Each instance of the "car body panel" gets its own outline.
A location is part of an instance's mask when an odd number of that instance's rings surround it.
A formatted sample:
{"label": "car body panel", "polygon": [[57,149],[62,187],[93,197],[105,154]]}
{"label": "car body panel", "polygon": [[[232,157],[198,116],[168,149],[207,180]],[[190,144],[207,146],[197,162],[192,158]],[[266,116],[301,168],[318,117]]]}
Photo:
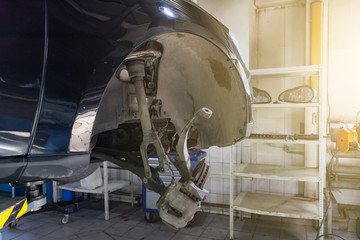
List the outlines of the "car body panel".
{"label": "car body panel", "polygon": [[1,34],[0,41],[0,157],[13,156],[23,156],[27,154],[29,149],[34,131],[37,114],[41,88],[43,64],[44,36],[44,13],[45,15],[44,1],[36,1],[31,2],[25,1],[3,1],[0,8],[0,30]]}

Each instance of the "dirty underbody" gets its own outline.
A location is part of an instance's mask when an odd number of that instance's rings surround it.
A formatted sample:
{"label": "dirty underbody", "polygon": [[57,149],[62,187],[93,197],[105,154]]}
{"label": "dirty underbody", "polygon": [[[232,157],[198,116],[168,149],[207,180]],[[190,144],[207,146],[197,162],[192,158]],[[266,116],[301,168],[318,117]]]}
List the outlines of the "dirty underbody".
{"label": "dirty underbody", "polygon": [[[203,188],[210,168],[204,161],[200,162],[194,171],[191,167],[189,153],[193,149],[207,148],[214,145],[221,146],[228,146],[242,139],[249,134],[251,128],[250,93],[247,80],[240,73],[239,67],[232,61],[218,48],[207,40],[190,34],[173,33],[159,36],[153,41],[147,43],[127,57],[109,84],[113,87],[108,89],[103,101],[112,103],[99,109],[98,128],[94,130],[91,158],[109,161],[114,163],[131,171],[141,178],[146,187],[160,194],[157,204],[163,222],[175,229],[185,227],[199,209],[208,192]],[[166,166],[171,171],[170,163],[177,168],[181,176],[180,180],[176,181],[173,175],[171,185],[165,186],[159,176],[159,172],[164,172]],[[148,156],[158,156],[158,167],[149,167]],[[120,109],[114,118],[106,118],[100,116],[113,116],[113,109]],[[116,101],[112,101],[119,92],[123,94],[123,98]],[[115,126],[109,129],[105,126]]]}

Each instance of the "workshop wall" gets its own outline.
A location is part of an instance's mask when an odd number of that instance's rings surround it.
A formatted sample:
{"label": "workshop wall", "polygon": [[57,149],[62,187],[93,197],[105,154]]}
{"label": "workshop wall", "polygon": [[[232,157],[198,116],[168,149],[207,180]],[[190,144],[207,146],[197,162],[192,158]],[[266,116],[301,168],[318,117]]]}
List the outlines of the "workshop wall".
{"label": "workshop wall", "polygon": [[354,123],[356,114],[360,109],[360,105],[358,97],[360,92],[360,69],[359,65],[360,59],[360,33],[359,29],[360,23],[360,17],[359,13],[360,5],[360,1],[356,0],[331,0],[329,3],[329,39],[328,62],[328,79],[329,101],[331,109],[330,120],[337,120]]}
{"label": "workshop wall", "polygon": [[[360,69],[359,65],[360,59],[360,34],[359,30],[360,18],[359,12],[360,6],[360,1],[356,0],[331,0],[329,3],[329,37],[328,60],[328,99],[330,107],[330,120],[335,121],[341,121],[354,124],[356,115],[360,110],[360,104],[358,99],[360,88]],[[360,205],[360,191],[340,189],[333,193],[338,203],[356,205]],[[357,167],[359,166],[359,159],[346,159],[346,164],[342,158],[339,163]],[[335,147],[334,142],[331,147]]]}
{"label": "workshop wall", "polygon": [[250,0],[221,0],[223,1],[215,0],[197,0],[196,3],[201,7],[211,14],[226,26],[233,33],[237,40],[241,51],[241,53],[247,66],[249,66],[249,40],[250,42],[249,33],[250,35],[249,26],[249,12]]}

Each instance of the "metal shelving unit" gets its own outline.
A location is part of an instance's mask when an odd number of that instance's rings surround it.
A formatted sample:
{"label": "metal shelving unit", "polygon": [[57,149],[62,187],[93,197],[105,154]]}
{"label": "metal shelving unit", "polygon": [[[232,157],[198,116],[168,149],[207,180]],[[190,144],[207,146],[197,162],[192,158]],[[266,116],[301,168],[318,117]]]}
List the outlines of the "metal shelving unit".
{"label": "metal shelving unit", "polygon": [[[349,165],[342,163],[342,159],[351,159],[359,161],[360,159],[360,151],[349,153],[338,152],[337,150],[333,150],[332,153],[335,159],[331,167],[331,172],[330,179],[328,179],[330,186],[332,190],[330,193],[329,188],[327,194],[329,207],[327,218],[327,233],[332,235],[333,231],[333,220],[332,218],[333,200],[336,199],[336,194],[333,193],[339,190],[345,189],[350,190],[360,190],[360,183],[359,179],[360,173],[360,167],[356,164]],[[353,219],[348,218],[349,222]]]}
{"label": "metal shelving unit", "polygon": [[287,103],[283,103],[279,104],[255,104],[254,103],[253,108],[296,108],[313,107],[317,107],[320,105],[317,103],[301,103],[297,104]]}
{"label": "metal shelving unit", "polygon": [[77,192],[88,193],[96,194],[100,194],[104,196],[104,204],[105,220],[109,220],[109,195],[110,193],[123,188],[130,185],[131,187],[131,199],[133,199],[133,193],[132,184],[130,181],[118,180],[108,180],[108,162],[104,161],[102,165],[103,165],[103,185],[94,189],[88,189],[81,186],[80,181],[72,182],[57,186],[59,189]]}
{"label": "metal shelving unit", "polygon": [[[316,139],[307,140],[279,139],[273,139],[257,137],[244,140],[254,143],[296,144],[306,144],[318,146],[318,167],[308,167],[304,165],[300,167],[271,165],[265,164],[239,163],[235,166],[233,147],[230,156],[230,238],[233,239],[234,223],[234,211],[238,211],[263,215],[297,218],[317,220],[321,222],[324,217],[324,185],[326,161],[325,162],[326,146],[326,141],[324,138],[326,130],[325,107],[326,97],[324,93],[324,83],[322,79],[322,65],[316,66],[306,66],[283,68],[251,70],[252,79],[262,79],[270,81],[274,78],[293,77],[301,77],[317,75],[319,88],[317,102],[298,104],[294,103],[274,104],[258,104],[252,106],[260,110],[266,108],[317,108],[318,112],[318,135]],[[295,181],[316,183],[318,193],[316,198],[268,194],[247,192],[234,193],[234,181],[238,178],[265,179],[274,180]],[[320,230],[321,235],[323,232],[323,224]]]}
{"label": "metal shelving unit", "polygon": [[294,140],[288,139],[290,140],[282,139],[275,139],[257,138],[248,138],[247,141],[259,143],[266,143],[283,144],[317,144],[320,142],[317,140]]}
{"label": "metal shelving unit", "polygon": [[243,177],[263,179],[282,180],[302,181],[309,182],[319,182],[320,180],[319,173],[319,169],[317,168],[295,167],[291,166],[287,167],[283,167],[275,165],[255,164],[239,164],[233,171],[233,175],[239,177]]}
{"label": "metal shelving unit", "polygon": [[318,220],[319,218],[318,214],[319,208],[318,201],[314,199],[293,197],[264,194],[244,192],[241,192],[236,198],[234,202],[233,208],[236,210],[241,211],[263,215],[267,215],[283,217],[301,218],[306,219],[311,219]]}

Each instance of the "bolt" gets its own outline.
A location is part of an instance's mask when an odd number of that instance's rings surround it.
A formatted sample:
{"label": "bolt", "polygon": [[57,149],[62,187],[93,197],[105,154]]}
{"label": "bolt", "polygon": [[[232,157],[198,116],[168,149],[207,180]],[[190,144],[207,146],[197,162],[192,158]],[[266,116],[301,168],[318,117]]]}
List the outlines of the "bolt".
{"label": "bolt", "polygon": [[148,179],[147,178],[143,178],[143,183],[146,184],[148,183]]}

